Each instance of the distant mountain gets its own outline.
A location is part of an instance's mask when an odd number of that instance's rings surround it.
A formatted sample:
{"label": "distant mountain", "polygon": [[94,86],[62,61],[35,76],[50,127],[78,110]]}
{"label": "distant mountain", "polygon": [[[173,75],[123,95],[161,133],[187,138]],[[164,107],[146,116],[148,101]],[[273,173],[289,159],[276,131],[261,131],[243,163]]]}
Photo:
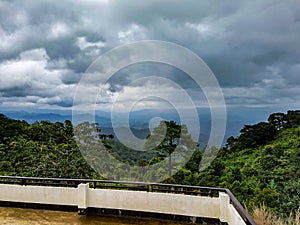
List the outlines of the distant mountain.
{"label": "distant mountain", "polygon": [[[122,138],[125,139],[129,139],[129,134],[127,134],[123,131],[125,131],[128,129],[124,127],[111,128],[113,127],[101,127],[101,133],[109,135],[109,134],[113,134],[116,139],[118,139],[116,135],[116,132],[122,135],[121,139]],[[149,133],[150,135],[150,130],[147,128],[131,128],[132,133],[138,138],[140,139],[144,139],[146,138]]]}
{"label": "distant mountain", "polygon": [[47,120],[53,122],[58,122],[56,121],[63,122],[66,120],[71,120],[72,118],[71,114],[67,115],[60,114],[56,113],[40,113],[21,111],[7,111],[9,112],[4,112],[4,114],[11,118],[19,120],[24,120],[31,124],[32,123],[38,121]]}
{"label": "distant mountain", "polygon": [[[277,111],[272,108],[240,108],[229,108],[227,112],[226,131],[223,143],[225,143],[228,137],[238,135],[244,124],[252,124],[262,120],[266,121],[268,116],[269,111],[273,110],[272,112]],[[149,133],[149,123],[152,118],[160,118],[164,120],[173,120],[180,123],[180,118],[177,111],[174,109],[164,110],[148,109],[146,110],[134,111],[129,114],[129,126],[136,137],[144,139]],[[47,120],[53,122],[57,121],[62,122],[66,120],[72,120],[72,111],[68,110],[64,111],[56,110],[14,111],[1,110],[4,114],[14,119],[23,120],[27,121],[28,123],[32,123],[36,121]],[[96,111],[96,116],[95,120],[99,125],[105,134],[111,134],[116,135],[112,127],[118,130],[124,130],[128,122],[128,117],[127,113],[118,112],[113,114],[112,120],[111,117],[111,113],[104,111]],[[211,113],[209,109],[197,109],[199,117],[200,125],[200,133],[199,141],[207,142],[210,133],[211,125]],[[78,121],[84,121],[91,116],[87,114],[79,114],[77,117]],[[190,128],[191,134],[199,132],[198,127],[195,126]],[[189,123],[193,125],[194,121],[191,119]],[[190,113],[187,109],[185,113]]]}

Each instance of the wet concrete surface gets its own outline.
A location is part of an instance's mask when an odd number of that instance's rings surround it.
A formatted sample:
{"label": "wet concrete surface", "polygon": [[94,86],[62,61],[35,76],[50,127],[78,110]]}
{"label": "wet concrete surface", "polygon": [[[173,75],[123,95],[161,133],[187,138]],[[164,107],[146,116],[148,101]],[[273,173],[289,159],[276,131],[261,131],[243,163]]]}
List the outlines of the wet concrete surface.
{"label": "wet concrete surface", "polygon": [[78,216],[76,212],[66,212],[45,210],[25,209],[0,207],[0,224],[3,225],[185,225],[191,223],[186,223],[174,222],[157,220],[134,218],[122,218],[118,217],[98,216]]}

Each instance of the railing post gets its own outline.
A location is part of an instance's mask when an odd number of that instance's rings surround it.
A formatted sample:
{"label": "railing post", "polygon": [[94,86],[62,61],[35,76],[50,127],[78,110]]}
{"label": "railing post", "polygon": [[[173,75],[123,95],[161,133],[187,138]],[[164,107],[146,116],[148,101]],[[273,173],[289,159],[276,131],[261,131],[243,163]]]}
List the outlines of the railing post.
{"label": "railing post", "polygon": [[88,198],[89,184],[87,183],[82,183],[78,185],[78,214],[80,215],[84,215],[86,214],[86,210],[88,206]]}
{"label": "railing post", "polygon": [[153,190],[153,189],[152,185],[147,185],[147,192],[152,192]]}
{"label": "railing post", "polygon": [[221,222],[221,224],[224,223],[229,222],[228,208],[229,208],[230,203],[230,199],[229,195],[223,192],[219,192],[220,206],[220,213],[219,218]]}
{"label": "railing post", "polygon": [[26,186],[26,179],[24,178],[21,179],[21,184],[24,186]]}

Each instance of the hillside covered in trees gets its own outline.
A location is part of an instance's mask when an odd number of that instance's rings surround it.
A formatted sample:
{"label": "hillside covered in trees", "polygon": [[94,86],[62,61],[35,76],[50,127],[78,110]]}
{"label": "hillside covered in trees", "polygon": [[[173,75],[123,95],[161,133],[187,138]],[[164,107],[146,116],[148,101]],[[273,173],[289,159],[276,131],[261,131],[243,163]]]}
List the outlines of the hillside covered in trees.
{"label": "hillside covered in trees", "polygon": [[58,122],[54,123],[47,121],[36,122],[31,125],[24,121],[15,120],[8,118],[4,115],[0,114],[0,175],[21,176],[46,177],[83,178],[94,178],[98,177],[92,168],[86,163],[76,145],[76,143],[73,137],[73,127],[70,121],[66,120],[65,123]]}
{"label": "hillside covered in trees", "polygon": [[200,172],[187,170],[183,170],[185,174],[175,181],[187,184],[210,186],[225,187],[230,189],[242,203],[246,204],[249,209],[256,205],[263,204],[276,213],[282,215],[287,215],[292,211],[296,211],[300,205],[300,110],[296,111],[288,111],[287,114],[281,113],[275,113],[269,116],[268,122],[263,122],[253,125],[246,125],[241,130],[238,138],[230,137],[227,142],[226,146],[219,151],[217,157],[207,169]]}
{"label": "hillside covered in trees", "polygon": [[[209,167],[199,172],[199,163],[203,155],[203,150],[199,149],[197,145],[191,141],[186,128],[185,133],[187,146],[191,146],[196,150],[186,165],[165,182],[192,185],[223,187],[229,188],[243,204],[250,208],[255,205],[265,204],[265,206],[277,213],[284,214],[297,210],[300,200],[300,110],[283,113],[275,113],[269,116],[268,122],[262,122],[252,125],[246,125],[242,128],[238,137],[230,137],[224,147],[220,149],[216,158]],[[78,148],[74,136],[73,126],[70,121],[52,123],[48,121],[37,122],[30,124],[24,121],[10,119],[0,113],[0,175],[48,177],[81,178],[91,178],[100,179],[104,178],[95,172],[93,168],[87,164]],[[133,165],[150,165],[169,157],[175,146],[182,142],[179,138],[178,130],[183,127],[173,122],[166,122],[167,136],[153,151],[137,152],[131,151],[116,140],[107,137],[100,134],[101,129],[98,129],[99,140],[105,143],[112,155],[121,161]],[[151,138],[158,138],[158,133],[149,136],[145,148],[151,144]],[[126,175],[126,168],[115,168],[123,171]],[[144,159],[140,160],[140,154],[144,154]],[[171,167],[167,165],[166,169],[170,172]]]}

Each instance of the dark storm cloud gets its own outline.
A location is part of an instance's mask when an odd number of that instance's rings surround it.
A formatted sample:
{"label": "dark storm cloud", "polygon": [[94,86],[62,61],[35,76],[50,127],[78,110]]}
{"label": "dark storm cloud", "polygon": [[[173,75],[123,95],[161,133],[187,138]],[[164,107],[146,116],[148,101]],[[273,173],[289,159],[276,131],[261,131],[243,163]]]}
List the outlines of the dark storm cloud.
{"label": "dark storm cloud", "polygon": [[[109,82],[114,88],[118,89],[117,85],[118,86],[137,86],[141,85],[139,82],[132,84],[130,83],[140,78],[143,78],[151,76],[160,76],[172,81],[176,83],[185,89],[195,89],[199,88],[193,80],[189,76],[189,75],[174,66],[162,63],[152,62],[144,62],[142,63],[136,63],[124,68],[115,74],[109,81]],[[157,83],[158,87],[161,84]]]}
{"label": "dark storm cloud", "polygon": [[166,1],[155,0],[144,2],[137,2],[133,0],[127,1],[113,1],[111,8],[113,15],[112,19],[120,23],[134,23],[147,26],[148,27],[152,27],[155,22],[163,20],[176,21],[178,24],[188,22],[198,22],[207,17],[212,16],[225,16],[234,12],[239,9],[240,2],[225,1],[227,3],[221,3],[217,0],[207,1],[200,1],[188,0],[184,2],[177,0],[164,0]]}
{"label": "dark storm cloud", "polygon": [[[300,53],[299,43],[300,37],[300,5],[298,0],[276,1],[269,0],[239,1],[202,1],[190,0],[186,1],[170,0],[135,1],[131,0],[123,1],[90,0],[86,1],[0,1],[0,43],[1,95],[5,97],[2,102],[14,97],[39,96],[41,100],[36,100],[36,105],[41,103],[52,105],[71,106],[71,96],[64,92],[73,93],[76,84],[90,64],[100,55],[121,44],[139,40],[152,39],[175,42],[191,50],[204,59],[214,73],[223,89],[228,104],[253,104],[257,105],[278,104],[283,101],[296,105],[300,102],[297,92],[299,93]],[[136,66],[135,71],[127,68],[122,71],[112,80],[111,91],[121,91],[124,84],[128,84],[139,76],[145,73],[153,75],[160,74],[167,78],[171,78],[185,88],[191,89],[195,86],[194,82],[184,76],[177,69],[159,65],[157,68],[146,65],[142,67]],[[28,52],[32,55],[36,49],[45,54],[46,58],[30,63],[21,56],[23,52]],[[26,82],[13,82],[11,76],[28,77]],[[50,75],[56,79],[49,79]]]}

